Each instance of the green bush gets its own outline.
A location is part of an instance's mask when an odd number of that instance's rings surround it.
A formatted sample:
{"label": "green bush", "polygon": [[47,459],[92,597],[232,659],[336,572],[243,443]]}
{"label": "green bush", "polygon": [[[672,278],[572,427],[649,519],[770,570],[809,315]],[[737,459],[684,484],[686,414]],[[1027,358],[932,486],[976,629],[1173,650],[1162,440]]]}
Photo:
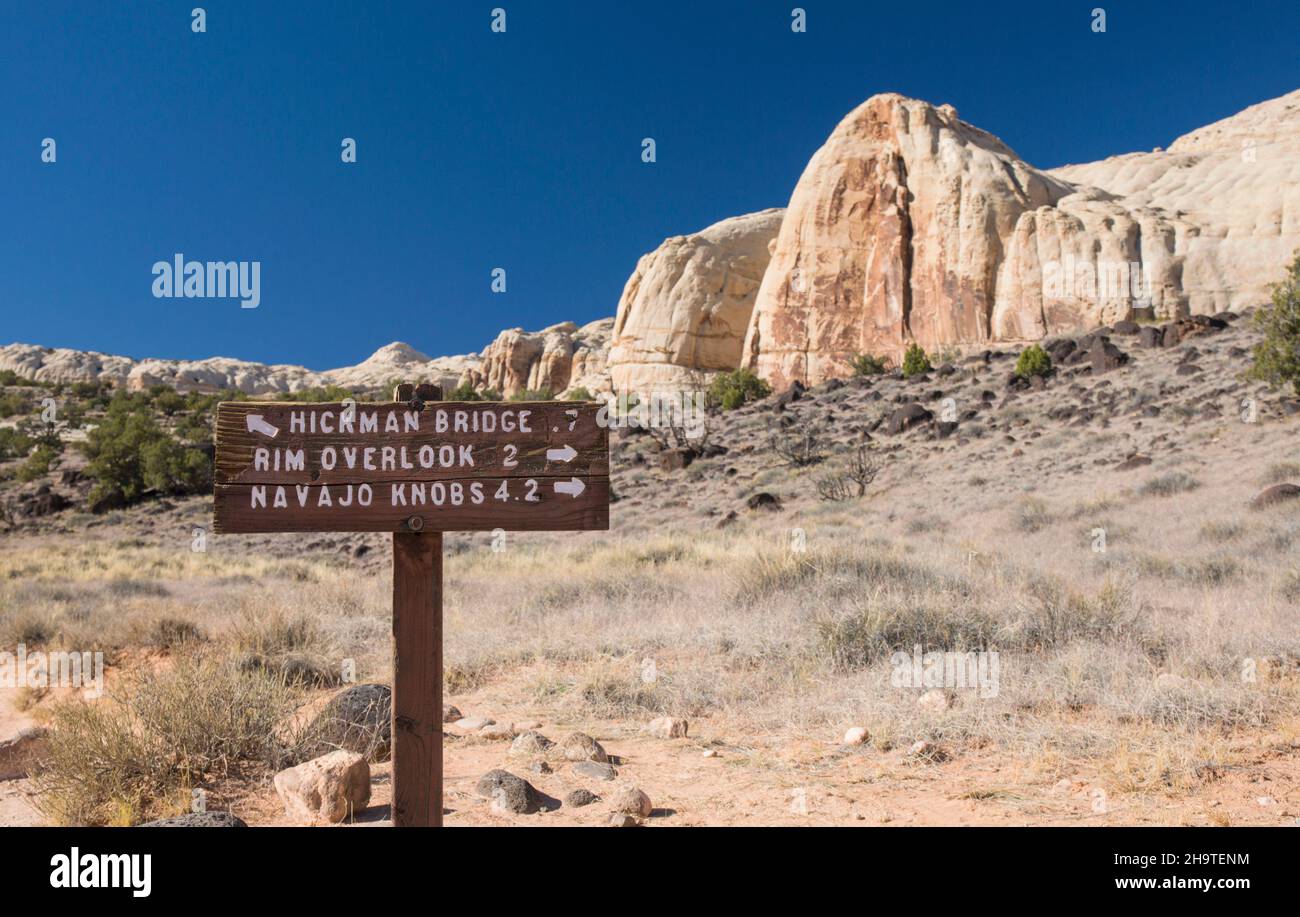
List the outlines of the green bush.
{"label": "green bush", "polygon": [[58,451],[45,443],[34,449],[17,471],[18,481],[29,482],[45,476],[50,470],[52,463],[58,456]]}
{"label": "green bush", "polygon": [[923,349],[918,344],[912,343],[906,350],[903,362],[902,371],[904,378],[932,371],[932,366],[928,357]]}
{"label": "green bush", "polygon": [[873,356],[869,354],[858,354],[849,361],[855,376],[866,376],[881,375],[888,371],[889,366],[887,358]]}
{"label": "green bush", "polygon": [[1034,344],[1022,351],[1017,360],[1015,371],[1015,375],[1022,378],[1027,378],[1033,376],[1047,376],[1052,370],[1052,364],[1050,356],[1041,346]]}
{"label": "green bush", "polygon": [[1255,325],[1263,333],[1263,340],[1254,348],[1254,363],[1249,372],[1250,377],[1275,385],[1291,384],[1296,393],[1300,396],[1300,253],[1296,254],[1285,279],[1273,287],[1271,307],[1260,308],[1255,315]]}
{"label": "green bush", "polygon": [[350,398],[358,400],[351,390],[335,385],[325,385],[327,386],[305,389],[282,396],[286,400],[307,403],[338,403]]}
{"label": "green bush", "polygon": [[579,387],[570,391],[566,396],[566,400],[571,401],[577,401],[586,402],[595,400],[594,397],[588,389],[584,387]]}
{"label": "green bush", "polygon": [[108,498],[131,502],[137,500],[148,489],[170,494],[200,493],[211,489],[212,474],[209,459],[201,450],[187,447],[174,439],[156,424],[148,407],[130,397],[120,396],[114,398],[103,421],[89,433],[81,448],[89,459],[86,472],[97,483],[90,495],[91,501]]}
{"label": "green bush", "polygon": [[509,397],[508,401],[548,401],[553,400],[553,394],[549,388],[544,387],[539,389],[525,389],[518,391]]}
{"label": "green bush", "polygon": [[0,394],[0,418],[6,418],[26,414],[32,410],[32,401],[26,394],[20,393]]}
{"label": "green bush", "polygon": [[0,386],[31,387],[41,387],[41,383],[18,376],[13,370],[0,370]]}
{"label": "green bush", "polygon": [[708,392],[708,400],[710,404],[719,406],[724,410],[732,410],[752,401],[758,400],[771,394],[771,386],[748,369],[741,368],[734,371],[717,375],[711,382]]}
{"label": "green bush", "polygon": [[461,402],[470,402],[483,400],[483,396],[470,383],[466,382],[460,384],[447,395],[447,400]]}
{"label": "green bush", "polygon": [[14,428],[4,427],[0,429],[0,461],[26,456],[30,451],[34,443],[31,437]]}

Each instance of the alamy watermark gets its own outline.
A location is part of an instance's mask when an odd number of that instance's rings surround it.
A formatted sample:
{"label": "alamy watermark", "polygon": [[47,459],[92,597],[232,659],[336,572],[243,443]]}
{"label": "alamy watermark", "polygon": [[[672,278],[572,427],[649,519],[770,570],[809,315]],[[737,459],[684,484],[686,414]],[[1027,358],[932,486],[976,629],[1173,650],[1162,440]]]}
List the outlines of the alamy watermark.
{"label": "alamy watermark", "polygon": [[81,688],[86,699],[98,699],[104,691],[104,660],[102,652],[39,651],[28,653],[25,644],[19,642],[15,652],[0,651],[0,688]]}
{"label": "alamy watermark", "polygon": [[238,298],[242,308],[251,309],[260,306],[260,261],[237,261],[214,262],[186,261],[182,253],[176,253],[171,262],[159,261],[153,265],[152,272],[155,278],[152,287],[154,298]]}
{"label": "alamy watermark", "polygon": [[998,651],[975,651],[959,652],[933,651],[923,653],[920,645],[916,645],[910,654],[900,650],[891,656],[891,686],[902,688],[978,689],[980,698],[996,698],[1000,689],[1000,661]]}

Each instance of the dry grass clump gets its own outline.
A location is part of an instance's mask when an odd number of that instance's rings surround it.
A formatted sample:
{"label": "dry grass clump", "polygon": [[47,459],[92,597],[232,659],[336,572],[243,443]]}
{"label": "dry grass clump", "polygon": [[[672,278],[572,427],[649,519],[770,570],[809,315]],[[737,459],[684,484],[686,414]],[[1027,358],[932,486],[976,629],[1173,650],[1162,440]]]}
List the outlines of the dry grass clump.
{"label": "dry grass clump", "polygon": [[268,612],[250,609],[231,627],[228,642],[235,654],[239,667],[246,671],[262,671],[289,683],[319,687],[339,684],[342,676],[342,656],[315,619],[304,613],[288,611],[282,608],[274,608]]}
{"label": "dry grass clump", "polygon": [[1192,491],[1200,486],[1199,482],[1189,474],[1179,471],[1174,471],[1150,479],[1143,483],[1138,489],[1139,494],[1146,496],[1171,496]]}
{"label": "dry grass clump", "polygon": [[1273,485],[1281,483],[1292,482],[1300,478],[1300,462],[1287,461],[1271,464],[1260,479],[1260,483],[1266,485]]}
{"label": "dry grass clump", "polygon": [[291,756],[293,742],[284,738],[282,728],[302,699],[298,691],[263,673],[244,671],[226,661],[181,660],[173,667],[133,678],[109,696],[92,703],[73,701],[57,705],[52,712],[50,744],[44,770],[37,776],[38,804],[50,819],[59,825],[124,825],[189,810],[191,789],[255,769],[276,769]]}

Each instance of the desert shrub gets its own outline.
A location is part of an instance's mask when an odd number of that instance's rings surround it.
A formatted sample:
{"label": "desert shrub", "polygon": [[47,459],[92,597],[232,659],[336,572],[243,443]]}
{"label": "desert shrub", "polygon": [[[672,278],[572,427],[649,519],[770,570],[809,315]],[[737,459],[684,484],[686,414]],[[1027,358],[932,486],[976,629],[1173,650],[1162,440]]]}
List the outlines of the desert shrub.
{"label": "desert shrub", "polygon": [[30,436],[14,428],[8,427],[0,427],[0,461],[25,456],[29,453],[34,443]]}
{"label": "desert shrub", "polygon": [[1046,503],[1041,498],[1027,497],[1019,501],[1015,510],[1015,516],[1017,527],[1027,533],[1036,533],[1053,521],[1053,516]]}
{"label": "desert shrub", "polygon": [[553,394],[548,386],[537,389],[523,389],[512,394],[508,400],[513,402],[528,401],[548,401],[553,400]]}
{"label": "desert shrub", "polygon": [[25,387],[37,387],[39,383],[19,376],[12,370],[6,369],[0,371],[0,386]]}
{"label": "desert shrub", "polygon": [[463,382],[449,393],[446,400],[460,402],[471,402],[483,400],[483,396],[477,391],[473,385],[467,382]]}
{"label": "desert shrub", "polygon": [[932,650],[955,652],[982,650],[989,646],[996,632],[995,622],[983,612],[953,608],[945,595],[938,593],[931,596],[887,592],[870,595],[855,608],[822,617],[814,623],[817,652],[836,671],[851,671],[917,646],[924,652]]}
{"label": "desert shrub", "polygon": [[819,498],[826,501],[839,502],[855,497],[860,498],[865,496],[867,487],[872,483],[879,471],[868,446],[860,445],[851,455],[843,470],[827,475],[817,481],[817,490]]}
{"label": "desert shrub", "polygon": [[804,467],[821,462],[826,456],[821,436],[815,429],[809,427],[800,432],[778,431],[771,434],[769,441],[770,448],[788,465],[795,467]]}
{"label": "desert shrub", "polygon": [[586,387],[578,387],[568,392],[565,400],[585,402],[594,401],[595,399],[591,392]]}
{"label": "desert shrub", "polygon": [[1062,647],[1076,640],[1091,640],[1105,642],[1142,642],[1148,639],[1147,629],[1149,610],[1135,595],[1127,583],[1109,580],[1093,597],[1066,589],[1052,580],[1030,583],[1028,590],[1033,603],[1019,623],[1016,632],[1003,638],[1005,643],[1026,650]]}
{"label": "desert shrub", "polygon": [[1143,495],[1168,496],[1191,491],[1199,486],[1199,481],[1184,472],[1171,472],[1150,479],[1142,484],[1139,488],[1139,493]]}
{"label": "desert shrub", "polygon": [[1288,461],[1271,464],[1263,476],[1262,483],[1269,485],[1294,481],[1300,477],[1300,462]]}
{"label": "desert shrub", "polygon": [[288,683],[321,686],[337,684],[341,680],[336,663],[340,655],[326,635],[312,618],[299,614],[271,613],[249,610],[232,626],[232,642],[237,654],[238,665],[244,670],[267,672]]}
{"label": "desert shrub", "polygon": [[127,683],[122,696],[91,703],[72,701],[54,707],[45,769],[36,777],[38,805],[57,825],[129,824],[189,809],[191,789],[211,781],[264,768],[274,770],[291,758],[294,739],[284,728],[301,699],[298,692],[266,674],[238,670],[227,661],[181,660],[172,668],[151,673]]}
{"label": "desert shrub", "polygon": [[28,413],[32,408],[32,401],[25,393],[6,393],[0,395],[0,419]]}
{"label": "desert shrub", "polygon": [[929,358],[919,344],[913,343],[907,349],[904,356],[902,368],[903,376],[909,378],[918,374],[927,373],[933,369]]}
{"label": "desert shrub", "polygon": [[187,399],[169,386],[163,385],[156,385],[149,389],[151,403],[154,408],[167,416],[171,416],[182,410],[186,409],[188,405]]}
{"label": "desert shrub", "polygon": [[1259,379],[1273,386],[1288,384],[1300,395],[1300,252],[1288,268],[1287,276],[1273,287],[1271,306],[1259,309],[1255,315],[1255,325],[1264,337],[1254,350],[1254,361],[1249,373],[1252,378]]}
{"label": "desert shrub", "polygon": [[42,444],[32,451],[25,461],[19,468],[16,475],[19,481],[28,482],[36,480],[48,474],[53,462],[58,456],[58,452],[48,445]]}
{"label": "desert shrub", "polygon": [[131,399],[115,397],[104,420],[89,433],[81,448],[89,459],[86,471],[96,482],[90,499],[113,498],[128,502],[138,500],[146,490],[177,494],[204,492],[211,488],[212,474],[210,460],[201,450],[184,446],[158,427],[147,407]]}
{"label": "desert shrub", "polygon": [[1041,346],[1034,344],[1022,351],[1017,360],[1015,371],[1015,375],[1022,378],[1027,378],[1033,376],[1047,376],[1052,371],[1052,364],[1050,356]]}
{"label": "desert shrub", "polygon": [[850,365],[855,376],[871,376],[884,374],[888,371],[889,365],[887,358],[874,356],[869,354],[859,354],[850,359]]}
{"label": "desert shrub", "polygon": [[747,403],[764,398],[771,394],[771,386],[746,368],[740,368],[735,371],[717,374],[711,382],[708,391],[708,402],[725,410],[733,410]]}
{"label": "desert shrub", "polygon": [[349,389],[332,384],[327,386],[309,388],[279,396],[284,400],[307,403],[338,403],[350,399],[355,399],[356,395]]}
{"label": "desert shrub", "polygon": [[156,620],[150,629],[148,640],[151,645],[168,650],[183,646],[188,643],[196,643],[203,640],[203,635],[199,627],[193,621],[167,616]]}

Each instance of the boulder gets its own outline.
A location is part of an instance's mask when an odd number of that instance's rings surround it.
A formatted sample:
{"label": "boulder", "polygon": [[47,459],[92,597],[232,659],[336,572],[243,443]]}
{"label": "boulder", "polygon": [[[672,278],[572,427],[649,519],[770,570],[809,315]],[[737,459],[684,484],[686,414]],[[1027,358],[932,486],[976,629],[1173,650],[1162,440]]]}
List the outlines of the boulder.
{"label": "boulder", "polygon": [[589,761],[579,761],[572,764],[570,771],[576,775],[592,779],[611,781],[617,777],[618,770],[608,763]]}
{"label": "boulder", "polygon": [[598,741],[585,733],[575,732],[564,739],[560,746],[560,752],[564,759],[571,761],[588,761],[604,763],[608,761],[608,756],[605,750]]}
{"label": "boulder", "polygon": [[653,811],[653,805],[648,795],[637,787],[627,786],[616,791],[610,800],[614,813],[629,815],[635,817],[649,817]]}
{"label": "boulder", "polygon": [[364,756],[352,751],[338,750],[280,772],[274,778],[274,787],[288,815],[300,821],[337,823],[356,814],[368,805],[371,793],[370,768]]}
{"label": "boulder", "polygon": [[540,794],[529,782],[505,770],[497,769],[488,772],[477,782],[475,790],[480,797],[491,800],[494,808],[500,811],[516,814],[531,814],[539,809]]}
{"label": "boulder", "polygon": [[1093,375],[1099,375],[1120,367],[1127,363],[1130,357],[1104,337],[1098,337],[1087,352]]}
{"label": "boulder", "polygon": [[749,510],[763,510],[776,511],[782,509],[782,504],[780,498],[775,495],[768,492],[760,492],[752,495],[747,499],[746,504]]}
{"label": "boulder", "polygon": [[683,738],[687,736],[688,730],[688,723],[685,719],[666,716],[653,719],[647,726],[646,730],[651,736],[662,739]]}
{"label": "boulder", "polygon": [[584,807],[593,803],[599,801],[600,797],[584,788],[579,788],[572,791],[565,796],[563,802],[565,806],[575,808]]}
{"label": "boulder", "polygon": [[848,729],[843,736],[843,745],[855,746],[864,744],[870,739],[868,728],[861,726],[856,726]]}
{"label": "boulder", "polygon": [[382,684],[360,684],[348,688],[335,695],[308,727],[309,740],[302,758],[317,758],[337,748],[361,753],[369,761],[386,761],[391,752],[391,688]]}
{"label": "boulder", "polygon": [[1250,508],[1258,510],[1300,498],[1300,486],[1290,483],[1279,483],[1264,490],[1251,501]]}
{"label": "boulder", "polygon": [[529,730],[518,735],[512,743],[509,753],[515,756],[532,756],[546,753],[554,746],[554,742],[539,732]]}
{"label": "boulder", "polygon": [[887,423],[887,432],[891,435],[896,435],[919,425],[929,422],[934,417],[933,413],[917,403],[912,402],[898,408],[890,414]]}

